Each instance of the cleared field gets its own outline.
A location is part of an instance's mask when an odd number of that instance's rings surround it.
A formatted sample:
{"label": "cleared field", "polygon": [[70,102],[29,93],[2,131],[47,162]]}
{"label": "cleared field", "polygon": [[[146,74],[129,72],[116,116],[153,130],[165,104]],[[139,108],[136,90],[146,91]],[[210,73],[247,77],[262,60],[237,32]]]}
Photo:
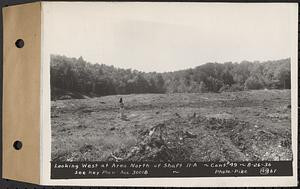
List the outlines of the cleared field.
{"label": "cleared field", "polygon": [[[98,98],[82,99],[59,100],[51,102],[52,153],[52,160],[59,161],[106,161],[110,160],[121,161],[230,161],[265,160],[292,160],[291,143],[291,123],[290,90],[259,90],[257,91],[248,91],[224,93],[184,94],[141,94],[106,96]],[[120,97],[124,99],[126,119],[120,119],[118,103]]]}

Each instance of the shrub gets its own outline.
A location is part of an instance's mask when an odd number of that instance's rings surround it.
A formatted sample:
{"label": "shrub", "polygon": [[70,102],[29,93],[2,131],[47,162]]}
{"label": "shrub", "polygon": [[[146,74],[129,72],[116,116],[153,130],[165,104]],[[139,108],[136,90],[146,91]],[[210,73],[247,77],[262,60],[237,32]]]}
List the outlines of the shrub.
{"label": "shrub", "polygon": [[245,89],[248,90],[254,89],[254,90],[258,89],[262,89],[263,87],[263,83],[258,79],[254,77],[249,77],[245,82]]}

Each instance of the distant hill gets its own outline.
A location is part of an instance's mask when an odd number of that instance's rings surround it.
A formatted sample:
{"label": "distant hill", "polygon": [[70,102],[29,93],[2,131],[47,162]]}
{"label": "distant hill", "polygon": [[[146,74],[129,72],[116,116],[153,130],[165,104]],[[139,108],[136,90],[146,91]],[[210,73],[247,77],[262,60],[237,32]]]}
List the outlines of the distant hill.
{"label": "distant hill", "polygon": [[290,89],[290,58],[278,60],[262,62],[254,62],[244,61],[240,63],[234,63],[230,62],[222,63],[207,63],[194,68],[179,71],[159,73],[155,72],[151,72],[147,73],[135,70],[117,68],[113,66],[108,66],[104,64],[92,64],[80,58],[69,58],[65,56],[55,55],[51,55],[50,67],[51,89],[51,100],[57,99],[80,98],[120,94],[143,93],[196,93],[211,92],[236,91],[258,89]]}

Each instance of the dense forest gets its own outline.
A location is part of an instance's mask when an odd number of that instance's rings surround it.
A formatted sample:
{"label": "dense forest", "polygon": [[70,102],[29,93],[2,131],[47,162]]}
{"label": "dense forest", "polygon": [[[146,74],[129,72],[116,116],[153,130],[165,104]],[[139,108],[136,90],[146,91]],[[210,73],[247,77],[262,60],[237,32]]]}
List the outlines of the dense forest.
{"label": "dense forest", "polygon": [[51,55],[51,68],[50,72],[51,82],[51,99],[79,98],[101,96],[119,94],[144,93],[195,93],[212,92],[235,91],[259,89],[290,89],[290,58],[273,61],[260,62],[256,61],[254,62],[244,61],[240,63],[234,63],[230,62],[222,63],[207,63],[194,68],[179,71],[159,73],[155,72],[151,72],[147,73],[135,70],[117,68],[113,66],[108,66],[104,64],[92,64],[80,58],[70,58],[58,55]]}

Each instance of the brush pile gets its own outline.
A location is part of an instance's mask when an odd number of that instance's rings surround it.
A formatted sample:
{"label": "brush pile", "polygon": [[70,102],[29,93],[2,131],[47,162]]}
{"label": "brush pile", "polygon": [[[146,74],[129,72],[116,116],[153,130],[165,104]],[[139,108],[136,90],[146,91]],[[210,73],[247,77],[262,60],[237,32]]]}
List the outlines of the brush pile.
{"label": "brush pile", "polygon": [[132,147],[128,150],[124,149],[121,149],[113,154],[112,153],[108,160],[115,161],[145,161],[160,162],[183,161],[189,161],[190,156],[192,149],[185,141],[186,138],[196,138],[196,135],[191,134],[193,133],[179,131],[171,133],[169,132],[166,123],[162,123],[148,129],[139,131],[139,140],[136,145]]}

